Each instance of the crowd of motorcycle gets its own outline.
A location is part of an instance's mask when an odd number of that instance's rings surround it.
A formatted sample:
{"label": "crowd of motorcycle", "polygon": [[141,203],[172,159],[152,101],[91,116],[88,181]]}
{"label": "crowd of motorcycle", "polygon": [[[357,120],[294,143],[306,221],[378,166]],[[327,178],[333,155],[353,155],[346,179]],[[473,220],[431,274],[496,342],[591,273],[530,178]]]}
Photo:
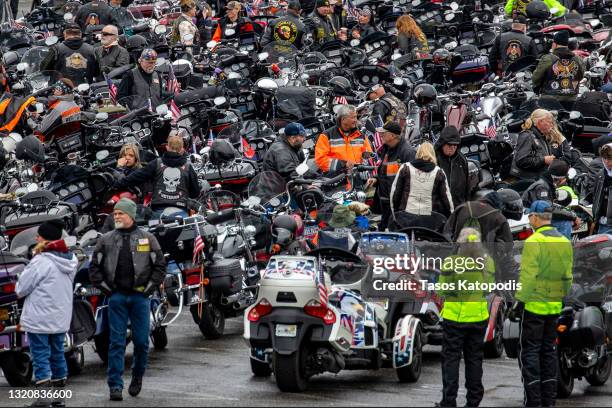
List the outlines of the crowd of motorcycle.
{"label": "crowd of motorcycle", "polygon": [[[181,16],[181,6],[171,0],[134,0],[123,7],[117,38],[129,53],[129,62],[67,89],[80,113],[46,130],[39,126],[50,113],[49,100],[64,72],[40,69],[84,6],[79,1],[43,2],[14,20],[7,0],[2,2],[4,21],[0,26],[4,96],[0,102],[0,171],[0,365],[10,386],[29,386],[33,373],[27,335],[19,330],[23,302],[14,294],[18,276],[31,259],[39,224],[61,219],[66,227],[66,244],[78,257],[72,325],[64,344],[70,375],[78,375],[84,367],[84,346],[92,341],[99,358],[108,361],[109,340],[108,301],[102,291],[89,282],[89,265],[98,237],[109,229],[114,204],[126,196],[138,203],[137,224],[157,237],[168,263],[165,281],[151,297],[150,340],[157,351],[168,347],[167,332],[186,307],[206,339],[221,339],[227,318],[242,318],[253,376],[274,376],[281,391],[303,391],[312,375],[349,369],[394,368],[401,383],[419,381],[425,344],[441,344],[441,297],[434,291],[416,291],[412,299],[367,298],[364,289],[376,257],[424,251],[423,243],[435,243],[436,252],[453,241],[442,221],[432,225],[397,225],[389,231],[378,230],[380,215],[374,213],[374,190],[367,186],[382,158],[375,153],[383,146],[379,132],[383,122],[370,95],[382,88],[402,104],[392,105],[403,125],[401,136],[416,148],[425,141],[436,143],[443,128],[453,125],[461,135],[458,150],[468,160],[467,200],[478,200],[491,191],[512,189],[521,195],[535,180],[518,180],[511,174],[520,131],[534,110],[543,108],[554,113],[560,131],[570,143],[566,189],[558,190],[555,204],[579,218],[570,234],[586,269],[573,271],[583,279],[560,323],[573,329],[560,334],[558,396],[570,397],[575,379],[585,378],[591,385],[604,385],[612,368],[609,345],[612,329],[608,276],[612,235],[597,234],[592,208],[599,170],[593,167],[610,131],[610,103],[602,89],[612,78],[611,2],[600,0],[580,2],[580,11],[559,16],[541,1],[533,0],[523,22],[538,54],[518,58],[503,72],[492,72],[488,58],[498,35],[511,29],[503,4],[485,0],[447,3],[421,0],[357,0],[344,2],[348,28],[359,25],[359,10],[367,9],[376,26],[368,35],[320,42],[307,33],[299,49],[287,41],[264,40],[267,26],[283,8],[276,1],[244,3],[245,20],[237,27],[215,28],[216,17],[204,29],[212,40],[214,31],[225,30],[219,39],[195,44],[190,36],[173,42],[173,22]],[[168,134],[180,135],[202,193],[186,203],[187,210],[169,205],[162,213],[150,211],[150,185],[117,188],[118,162],[129,149],[143,164],[157,159],[166,151]],[[530,80],[539,57],[548,53],[556,33],[568,32],[573,53],[584,61],[585,70],[574,109],[569,111],[554,98],[538,97]],[[336,123],[336,114],[349,104],[356,107],[360,129],[375,149],[350,170],[331,178],[323,177],[314,160],[318,136]],[[488,297],[490,316],[485,341],[485,357],[516,357],[518,326],[506,319],[512,293],[496,292]],[[304,159],[292,180],[262,168],[267,151],[292,121],[305,128]],[[156,50],[156,70],[167,93],[161,101],[136,95],[120,98],[117,91],[146,48]],[[416,53],[398,48],[396,20],[409,13],[426,34],[429,51]],[[508,221],[516,248],[533,233],[521,206]],[[83,41],[98,47],[106,25],[98,21],[83,28]],[[163,171],[166,190],[176,189],[181,174]],[[197,5],[219,15],[224,4]],[[423,270],[423,279],[437,280],[435,273]],[[350,213],[337,209],[348,205]]]}

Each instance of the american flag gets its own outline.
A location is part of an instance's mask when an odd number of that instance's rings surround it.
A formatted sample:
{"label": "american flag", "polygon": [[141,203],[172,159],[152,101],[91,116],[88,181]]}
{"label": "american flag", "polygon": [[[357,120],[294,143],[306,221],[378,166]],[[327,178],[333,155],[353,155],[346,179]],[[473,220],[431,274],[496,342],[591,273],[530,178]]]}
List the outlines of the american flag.
{"label": "american flag", "polygon": [[193,260],[191,261],[195,264],[198,260],[204,248],[204,244],[203,239],[200,233],[199,226],[197,226],[197,235],[194,241],[193,256]]}
{"label": "american flag", "polygon": [[494,122],[492,118],[489,123],[489,124],[485,130],[485,135],[489,137],[489,138],[493,138],[496,137],[496,127]]}
{"label": "american flag", "polygon": [[327,288],[325,283],[325,279],[323,267],[319,263],[319,269],[317,277],[317,286],[319,294],[320,303],[325,306],[329,305],[328,304],[328,297]]}
{"label": "american flag", "polygon": [[[377,151],[382,147],[383,143],[382,137],[378,131],[374,134],[373,142],[374,146],[374,151]],[[377,116],[374,121],[375,126],[378,128],[378,127],[382,127],[384,124],[380,115],[377,115]]]}
{"label": "american flag", "polygon": [[358,18],[359,16],[359,12],[355,6],[352,0],[347,0],[347,14],[353,17]]}
{"label": "american flag", "polygon": [[115,84],[105,75],[104,76],[105,80],[106,80],[109,91],[109,95],[112,103],[117,106],[117,98],[118,90]]}
{"label": "american flag", "polygon": [[180,91],[180,84],[175,75],[174,72],[172,64],[170,64],[169,69],[167,84],[167,91],[175,94],[176,96]]}
{"label": "american flag", "polygon": [[179,108],[176,104],[173,98],[170,102],[170,109],[172,116],[172,122],[175,123],[178,121],[181,116],[181,113]]}
{"label": "american flag", "polygon": [[348,101],[347,101],[346,97],[342,96],[336,96],[334,99],[334,104],[339,104],[348,105]]}
{"label": "american flag", "polygon": [[242,139],[242,148],[244,157],[251,159],[255,156],[256,152],[255,151],[248,142],[244,136]]}

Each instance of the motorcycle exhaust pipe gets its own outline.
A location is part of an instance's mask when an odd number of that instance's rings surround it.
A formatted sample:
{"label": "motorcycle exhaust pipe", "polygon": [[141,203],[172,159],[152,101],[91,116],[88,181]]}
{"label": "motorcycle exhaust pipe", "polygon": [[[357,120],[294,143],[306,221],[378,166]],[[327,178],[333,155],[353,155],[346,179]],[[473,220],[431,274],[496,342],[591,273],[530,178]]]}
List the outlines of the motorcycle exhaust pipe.
{"label": "motorcycle exhaust pipe", "polygon": [[586,368],[588,368],[596,364],[598,355],[596,351],[590,350],[584,350],[583,352],[578,359],[578,363],[581,367]]}
{"label": "motorcycle exhaust pipe", "polygon": [[224,305],[228,305],[236,302],[241,298],[242,294],[241,293],[238,293],[231,295],[228,297],[222,297],[221,300],[221,304]]}
{"label": "motorcycle exhaust pipe", "polygon": [[240,300],[233,304],[233,308],[236,310],[240,310],[244,309],[249,306],[254,302],[254,299],[251,299],[247,297],[244,297],[240,299]]}

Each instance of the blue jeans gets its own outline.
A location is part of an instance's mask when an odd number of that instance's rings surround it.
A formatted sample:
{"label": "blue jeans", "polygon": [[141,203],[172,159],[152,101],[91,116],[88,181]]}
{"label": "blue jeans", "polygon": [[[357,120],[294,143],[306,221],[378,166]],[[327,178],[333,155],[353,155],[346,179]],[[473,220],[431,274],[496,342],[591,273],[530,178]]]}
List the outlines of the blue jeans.
{"label": "blue jeans", "polygon": [[573,223],[570,221],[553,221],[552,224],[559,232],[571,241],[572,239],[572,233]]}
{"label": "blue jeans", "polygon": [[129,319],[131,326],[132,339],[134,350],[132,368],[132,377],[143,377],[146,368],[149,345],[150,301],[146,295],[136,293],[128,295],[120,293],[115,293],[110,296],[108,307],[108,314],[110,330],[110,341],[107,376],[109,388],[123,388],[123,381],[122,376],[124,369],[126,341],[126,335]]}
{"label": "blue jeans", "polygon": [[39,382],[50,379],[54,380],[58,380],[67,378],[68,370],[64,354],[64,345],[65,333],[49,334],[45,334],[27,333],[33,362],[33,366],[35,381]]}
{"label": "blue jeans", "polygon": [[600,224],[597,233],[600,234],[612,234],[612,226],[608,226]]}

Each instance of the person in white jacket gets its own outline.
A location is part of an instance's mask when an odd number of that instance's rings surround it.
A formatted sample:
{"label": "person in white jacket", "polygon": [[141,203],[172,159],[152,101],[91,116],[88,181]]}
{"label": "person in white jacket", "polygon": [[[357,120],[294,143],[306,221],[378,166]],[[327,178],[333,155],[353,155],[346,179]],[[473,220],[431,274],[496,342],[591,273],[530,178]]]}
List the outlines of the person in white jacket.
{"label": "person in white jacket", "polygon": [[65,387],[68,371],[64,353],[64,340],[71,324],[73,301],[73,282],[77,269],[77,257],[69,251],[62,237],[64,225],[61,220],[46,222],[39,226],[36,246],[34,250],[34,256],[19,277],[16,287],[17,296],[25,299],[20,321],[21,329],[27,333],[33,363],[34,375],[37,389],[48,391],[40,394],[33,406],[63,406],[63,400],[59,399],[51,400],[47,394]]}

